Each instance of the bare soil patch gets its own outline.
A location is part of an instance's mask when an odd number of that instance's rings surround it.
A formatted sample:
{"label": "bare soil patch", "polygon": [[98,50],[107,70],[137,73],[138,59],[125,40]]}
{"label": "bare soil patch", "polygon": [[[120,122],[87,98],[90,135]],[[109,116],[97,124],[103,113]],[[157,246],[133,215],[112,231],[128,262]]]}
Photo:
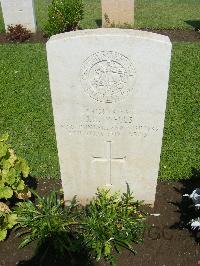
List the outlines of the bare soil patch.
{"label": "bare soil patch", "polygon": [[[142,30],[156,33],[169,36],[170,40],[173,42],[200,42],[200,30],[181,30],[177,29],[171,30],[173,29],[165,30],[160,30],[144,29],[140,29]],[[23,43],[46,43],[48,39],[42,32],[37,32],[39,33],[31,34],[31,35],[30,39],[27,40]],[[18,42],[10,41],[8,40],[5,33],[0,33],[0,43],[3,44],[13,43],[17,43]]]}
{"label": "bare soil patch", "polygon": [[177,29],[171,30],[173,29],[167,30],[153,30],[147,29],[148,31],[153,32],[164,35],[168,36],[172,42],[199,42],[200,40],[200,31],[196,30],[181,30]]}

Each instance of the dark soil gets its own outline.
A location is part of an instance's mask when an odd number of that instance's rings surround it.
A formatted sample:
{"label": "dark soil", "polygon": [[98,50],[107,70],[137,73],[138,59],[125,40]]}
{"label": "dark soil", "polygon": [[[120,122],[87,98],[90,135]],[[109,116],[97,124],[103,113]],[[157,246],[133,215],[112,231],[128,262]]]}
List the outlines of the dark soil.
{"label": "dark soil", "polygon": [[145,29],[148,31],[164,35],[168,36],[172,42],[200,42],[200,31],[198,30],[180,30],[176,29],[172,30],[157,30]]}
{"label": "dark soil", "polygon": [[[155,205],[153,209],[148,208],[149,217],[148,220],[149,228],[145,231],[144,243],[134,245],[137,252],[137,256],[127,251],[123,251],[118,258],[117,266],[145,266],[149,265],[166,266],[193,266],[200,265],[200,250],[199,243],[198,234],[190,232],[187,224],[190,219],[195,217],[196,213],[192,207],[189,199],[181,196],[186,193],[191,193],[193,189],[200,186],[200,177],[199,172],[194,171],[193,179],[187,180],[180,182],[159,182],[158,184]],[[88,265],[87,260],[87,256],[83,254],[79,254],[73,259],[68,255],[57,258],[52,250],[45,251],[43,250],[36,250],[36,245],[34,244],[20,250],[17,248],[21,240],[16,238],[13,232],[5,242],[0,242],[0,266],[12,266],[16,265],[21,266],[64,266],[77,265],[84,266]],[[41,180],[37,186],[37,191],[41,194],[48,193],[54,188],[61,188],[60,181],[48,180]],[[103,262],[90,264],[101,266],[107,265]],[[157,216],[151,214],[158,214]]]}
{"label": "dark soil", "polygon": [[[145,29],[141,29],[148,31],[158,33],[160,34],[169,36],[170,40],[173,42],[200,42],[200,30],[178,30],[180,29],[172,30],[159,30]],[[44,36],[42,32],[37,32],[39,33],[31,34],[31,38],[25,41],[24,43],[46,43],[48,39],[48,38]],[[6,38],[6,34],[4,33],[0,33],[0,43],[15,43],[17,42],[10,41]]]}
{"label": "dark soil", "polygon": [[[41,32],[37,32],[39,33],[31,34],[31,35],[30,39],[29,39],[23,42],[26,43],[46,43],[48,39],[48,38],[44,36],[45,35]],[[6,37],[6,33],[0,33],[0,43],[6,44],[9,43],[17,43],[17,41],[12,41],[8,40],[7,35]]]}

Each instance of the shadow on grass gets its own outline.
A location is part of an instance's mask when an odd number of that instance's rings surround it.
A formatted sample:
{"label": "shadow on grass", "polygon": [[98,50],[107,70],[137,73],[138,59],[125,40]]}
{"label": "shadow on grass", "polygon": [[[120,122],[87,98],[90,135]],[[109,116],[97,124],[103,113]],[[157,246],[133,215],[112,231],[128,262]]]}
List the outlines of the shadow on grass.
{"label": "shadow on grass", "polygon": [[46,243],[36,249],[36,252],[34,256],[30,260],[26,261],[21,261],[16,265],[21,266],[90,266],[94,265],[90,262],[87,252],[82,251],[79,253],[73,253],[58,254],[50,243]]}
{"label": "shadow on grass", "polygon": [[100,28],[102,27],[102,19],[99,19],[95,20],[97,26]]}
{"label": "shadow on grass", "polygon": [[199,31],[200,29],[200,20],[186,20],[188,21],[184,21],[195,29],[195,31]]}
{"label": "shadow on grass", "polygon": [[36,190],[37,186],[38,186],[38,182],[36,178],[32,176],[29,175],[25,182],[25,185],[34,190]]}
{"label": "shadow on grass", "polygon": [[[181,202],[170,202],[179,208],[180,217],[180,221],[172,226],[171,229],[178,229],[182,230],[183,228],[187,228],[191,233],[197,243],[200,243],[200,232],[197,230],[192,230],[189,224],[190,221],[200,216],[200,212],[195,210],[193,203],[191,199],[187,197],[182,197],[182,198]],[[194,189],[199,188],[200,188],[200,170],[198,170],[194,168],[192,168],[192,176],[188,179],[180,181],[182,185],[181,189],[174,188],[177,192],[181,194],[181,195],[188,194],[190,195],[193,191]]]}

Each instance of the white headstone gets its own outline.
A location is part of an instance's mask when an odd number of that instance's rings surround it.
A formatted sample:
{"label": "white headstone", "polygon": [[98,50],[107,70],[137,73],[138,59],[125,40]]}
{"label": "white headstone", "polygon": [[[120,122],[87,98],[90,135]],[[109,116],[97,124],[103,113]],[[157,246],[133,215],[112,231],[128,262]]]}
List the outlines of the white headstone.
{"label": "white headstone", "polygon": [[35,9],[34,11],[34,0],[0,0],[2,8],[3,16],[4,19],[5,29],[7,31],[9,25],[16,26],[14,25],[20,24],[32,32],[36,32]]}
{"label": "white headstone", "polygon": [[66,201],[76,195],[82,203],[87,202],[95,194],[97,187],[109,188],[114,191],[126,192],[126,183],[128,183],[136,198],[153,205],[155,198],[165,115],[171,54],[171,43],[168,37],[152,33],[134,30],[106,29],[95,29],[65,33],[51,37],[47,44],[47,51],[51,92],[58,149],[62,181]]}

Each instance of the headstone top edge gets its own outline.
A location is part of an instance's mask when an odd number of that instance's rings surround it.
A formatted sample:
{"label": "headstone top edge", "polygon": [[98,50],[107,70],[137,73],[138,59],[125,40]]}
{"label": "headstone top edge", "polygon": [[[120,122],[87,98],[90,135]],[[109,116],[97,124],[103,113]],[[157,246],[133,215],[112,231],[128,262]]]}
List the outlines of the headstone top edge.
{"label": "headstone top edge", "polygon": [[90,29],[74,31],[67,32],[58,34],[53,36],[48,40],[47,45],[51,42],[63,40],[67,39],[71,39],[79,37],[99,36],[107,36],[111,35],[116,36],[123,36],[132,37],[151,40],[160,42],[165,43],[171,45],[171,42],[168,36],[163,35],[155,33],[139,30],[128,29],[110,28],[101,28],[97,29]]}

